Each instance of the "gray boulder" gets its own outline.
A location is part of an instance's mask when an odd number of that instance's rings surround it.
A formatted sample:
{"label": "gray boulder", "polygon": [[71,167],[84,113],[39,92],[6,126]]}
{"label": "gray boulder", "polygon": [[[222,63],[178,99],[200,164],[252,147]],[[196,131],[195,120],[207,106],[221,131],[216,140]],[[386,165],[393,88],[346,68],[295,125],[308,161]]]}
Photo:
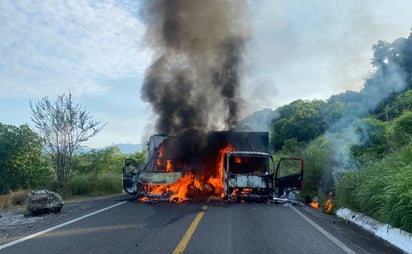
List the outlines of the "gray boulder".
{"label": "gray boulder", "polygon": [[28,194],[27,205],[27,209],[32,215],[36,215],[48,213],[53,212],[51,213],[56,213],[60,212],[64,204],[63,200],[59,194],[51,191],[45,190],[35,190]]}

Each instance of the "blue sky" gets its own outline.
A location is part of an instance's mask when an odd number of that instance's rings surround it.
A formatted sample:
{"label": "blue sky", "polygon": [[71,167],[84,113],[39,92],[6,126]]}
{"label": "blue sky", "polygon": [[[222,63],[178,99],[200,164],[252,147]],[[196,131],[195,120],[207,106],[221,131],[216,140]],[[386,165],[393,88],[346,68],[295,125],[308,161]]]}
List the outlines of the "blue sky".
{"label": "blue sky", "polygon": [[[15,0],[1,0],[0,8],[0,122],[13,125],[28,124],[32,126],[29,102],[38,100],[46,95],[53,100],[57,95],[70,91],[73,95],[75,103],[85,106],[96,119],[108,124],[105,128],[84,145],[92,147],[102,147],[117,143],[144,143],[148,135],[153,134],[154,117],[150,106],[140,99],[140,90],[145,70],[149,66],[152,53],[142,38],[146,28],[137,17],[140,1],[126,0],[47,0],[37,1]],[[246,102],[242,109],[243,116],[263,108],[276,108],[297,99],[326,99],[332,95],[348,90],[359,90],[368,74],[373,71],[370,65],[373,44],[380,40],[391,42],[400,37],[407,37],[412,27],[412,2],[400,0],[396,1],[370,0],[313,0],[309,1],[271,0],[249,1],[252,35],[245,53],[245,66],[242,75],[242,93]]]}

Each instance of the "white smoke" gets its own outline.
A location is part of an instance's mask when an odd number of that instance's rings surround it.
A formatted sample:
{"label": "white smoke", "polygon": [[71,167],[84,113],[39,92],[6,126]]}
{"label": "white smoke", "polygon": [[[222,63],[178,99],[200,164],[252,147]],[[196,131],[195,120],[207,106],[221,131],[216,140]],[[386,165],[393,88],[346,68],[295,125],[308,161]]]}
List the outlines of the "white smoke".
{"label": "white smoke", "polygon": [[369,139],[369,133],[368,126],[360,121],[355,121],[367,116],[370,111],[373,110],[389,96],[395,92],[401,92],[407,87],[406,78],[406,74],[398,64],[385,61],[365,83],[365,87],[360,92],[360,97],[358,106],[353,108],[355,110],[349,111],[338,120],[326,131],[325,136],[327,142],[332,151],[333,159],[336,164],[332,169],[335,176],[351,168],[356,168],[358,164],[352,157],[351,148],[354,146],[363,146]]}

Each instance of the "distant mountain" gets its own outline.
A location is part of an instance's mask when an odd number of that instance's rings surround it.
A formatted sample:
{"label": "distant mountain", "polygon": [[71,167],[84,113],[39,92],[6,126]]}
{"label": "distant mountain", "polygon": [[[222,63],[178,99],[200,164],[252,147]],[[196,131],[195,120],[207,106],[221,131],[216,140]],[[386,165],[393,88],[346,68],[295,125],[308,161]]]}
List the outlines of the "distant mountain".
{"label": "distant mountain", "polygon": [[[118,147],[121,153],[124,154],[131,154],[135,152],[139,152],[144,151],[142,150],[146,148],[144,145],[140,144],[133,144],[127,143],[129,144],[115,144],[108,146],[107,147],[111,147],[113,146]],[[85,147],[81,147],[77,152],[76,150],[76,154],[83,153],[88,153],[92,151],[93,150],[102,150],[106,148],[106,147],[101,148]]]}
{"label": "distant mountain", "polygon": [[133,144],[127,143],[129,144],[116,144],[112,145],[115,146],[119,148],[121,152],[121,153],[126,154],[131,154],[135,152],[139,152],[144,151],[142,150],[146,148],[141,144]]}

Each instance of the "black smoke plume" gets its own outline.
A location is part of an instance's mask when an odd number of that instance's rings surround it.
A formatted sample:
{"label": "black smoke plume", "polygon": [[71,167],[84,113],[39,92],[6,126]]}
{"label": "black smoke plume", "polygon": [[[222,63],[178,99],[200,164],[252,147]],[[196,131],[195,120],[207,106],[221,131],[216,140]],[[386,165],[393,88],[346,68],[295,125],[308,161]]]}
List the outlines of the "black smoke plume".
{"label": "black smoke plume", "polygon": [[144,2],[141,11],[141,15],[146,25],[145,41],[154,51],[153,61],[151,65],[146,71],[141,93],[143,100],[150,103],[157,116],[156,127],[156,132],[172,135],[180,135],[188,131],[195,130],[202,133],[211,130],[231,129],[236,123],[239,117],[240,95],[240,87],[242,56],[246,42],[249,36],[249,17],[246,0],[149,0]]}

